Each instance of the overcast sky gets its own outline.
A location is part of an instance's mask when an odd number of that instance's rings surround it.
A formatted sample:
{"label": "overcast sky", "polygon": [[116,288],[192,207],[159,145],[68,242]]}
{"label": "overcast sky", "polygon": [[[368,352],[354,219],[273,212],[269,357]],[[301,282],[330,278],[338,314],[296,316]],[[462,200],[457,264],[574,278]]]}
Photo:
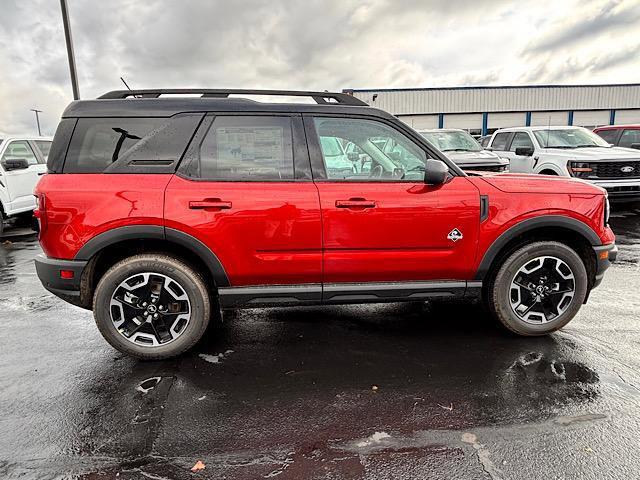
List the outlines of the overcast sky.
{"label": "overcast sky", "polygon": [[[409,0],[246,0],[223,1],[203,0],[112,0],[106,1],[68,0],[76,52],[81,98],[94,98],[108,90],[124,88],[118,77],[123,76],[133,88],[167,87],[254,88],[339,90],[350,88],[428,87],[432,86],[627,83],[640,82],[640,0],[539,0],[535,1]],[[0,15],[0,132],[15,134],[35,134],[35,120],[30,108],[42,109],[43,134],[53,134],[63,108],[72,100],[59,0],[2,0]]]}

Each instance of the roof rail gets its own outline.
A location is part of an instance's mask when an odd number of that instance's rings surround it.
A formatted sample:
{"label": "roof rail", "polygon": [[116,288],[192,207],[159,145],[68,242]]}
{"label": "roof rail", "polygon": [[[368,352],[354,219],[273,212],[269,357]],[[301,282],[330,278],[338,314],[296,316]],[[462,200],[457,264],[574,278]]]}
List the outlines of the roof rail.
{"label": "roof rail", "polygon": [[163,95],[170,94],[200,94],[202,98],[227,98],[231,94],[243,95],[288,96],[305,97],[310,97],[314,99],[317,104],[336,104],[359,106],[368,106],[368,104],[352,95],[344,93],[301,91],[271,90],[231,89],[142,89],[140,90],[117,90],[106,93],[99,97],[99,99],[124,99],[129,97],[144,98],[158,98]]}

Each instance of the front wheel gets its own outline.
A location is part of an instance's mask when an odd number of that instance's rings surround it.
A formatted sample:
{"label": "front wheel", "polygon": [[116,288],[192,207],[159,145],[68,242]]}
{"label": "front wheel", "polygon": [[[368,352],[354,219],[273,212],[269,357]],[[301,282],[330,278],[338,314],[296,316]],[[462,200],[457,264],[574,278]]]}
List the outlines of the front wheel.
{"label": "front wheel", "polygon": [[117,350],[132,356],[144,359],[163,359],[180,355],[195,345],[207,328],[211,312],[211,303],[208,290],[201,276],[188,265],[170,256],[159,254],[143,254],[127,258],[117,263],[106,272],[97,285],[94,297],[94,317],[99,330],[106,340]]}
{"label": "front wheel", "polygon": [[560,242],[544,241],[523,246],[506,258],[488,289],[486,300],[490,310],[503,326],[518,334],[527,336],[548,334],[565,326],[576,314],[583,303],[587,292],[588,284],[586,268],[582,260],[574,250]]}

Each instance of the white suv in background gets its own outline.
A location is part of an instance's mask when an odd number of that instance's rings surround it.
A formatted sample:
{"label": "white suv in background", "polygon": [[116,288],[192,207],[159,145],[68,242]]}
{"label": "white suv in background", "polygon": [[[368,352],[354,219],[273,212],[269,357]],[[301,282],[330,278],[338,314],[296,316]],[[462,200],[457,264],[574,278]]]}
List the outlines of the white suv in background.
{"label": "white suv in background", "polygon": [[632,149],[614,147],[597,135],[583,127],[563,126],[541,126],[537,127],[519,127],[497,130],[493,135],[487,148],[510,159],[510,171],[516,173],[534,173],[552,175],[570,176],[586,180],[606,189],[611,201],[640,201],[640,151]]}
{"label": "white suv in background", "polygon": [[33,191],[41,175],[45,174],[47,170],[46,163],[52,139],[43,137],[8,137],[0,139],[0,235],[2,234],[5,220],[12,217],[23,217],[29,223],[36,203]]}

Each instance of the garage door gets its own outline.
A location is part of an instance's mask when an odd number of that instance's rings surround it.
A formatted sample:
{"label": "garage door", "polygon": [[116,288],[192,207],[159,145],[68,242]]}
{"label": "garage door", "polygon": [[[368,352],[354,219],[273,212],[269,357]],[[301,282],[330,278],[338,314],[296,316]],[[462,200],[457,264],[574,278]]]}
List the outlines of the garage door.
{"label": "garage door", "polygon": [[416,115],[404,116],[398,116],[399,119],[413,128],[417,130],[424,129],[433,129],[438,128],[438,115]]}
{"label": "garage door", "polygon": [[482,128],[482,114],[444,114],[444,128],[455,128],[469,130],[474,130]]}
{"label": "garage door", "polygon": [[552,111],[550,112],[532,112],[531,121],[531,126],[544,126],[548,125],[555,126],[566,126],[568,123],[568,111]]}
{"label": "garage door", "polygon": [[609,110],[599,110],[594,111],[574,111],[573,124],[577,126],[581,126],[591,128],[595,128],[596,126],[609,125],[609,118],[610,114]]}
{"label": "garage door", "polygon": [[526,117],[525,113],[520,112],[516,113],[488,113],[488,129],[495,129],[522,126],[526,125]]}
{"label": "garage door", "polygon": [[615,125],[628,124],[636,124],[640,123],[640,110],[636,109],[637,110],[617,110],[615,116]]}

